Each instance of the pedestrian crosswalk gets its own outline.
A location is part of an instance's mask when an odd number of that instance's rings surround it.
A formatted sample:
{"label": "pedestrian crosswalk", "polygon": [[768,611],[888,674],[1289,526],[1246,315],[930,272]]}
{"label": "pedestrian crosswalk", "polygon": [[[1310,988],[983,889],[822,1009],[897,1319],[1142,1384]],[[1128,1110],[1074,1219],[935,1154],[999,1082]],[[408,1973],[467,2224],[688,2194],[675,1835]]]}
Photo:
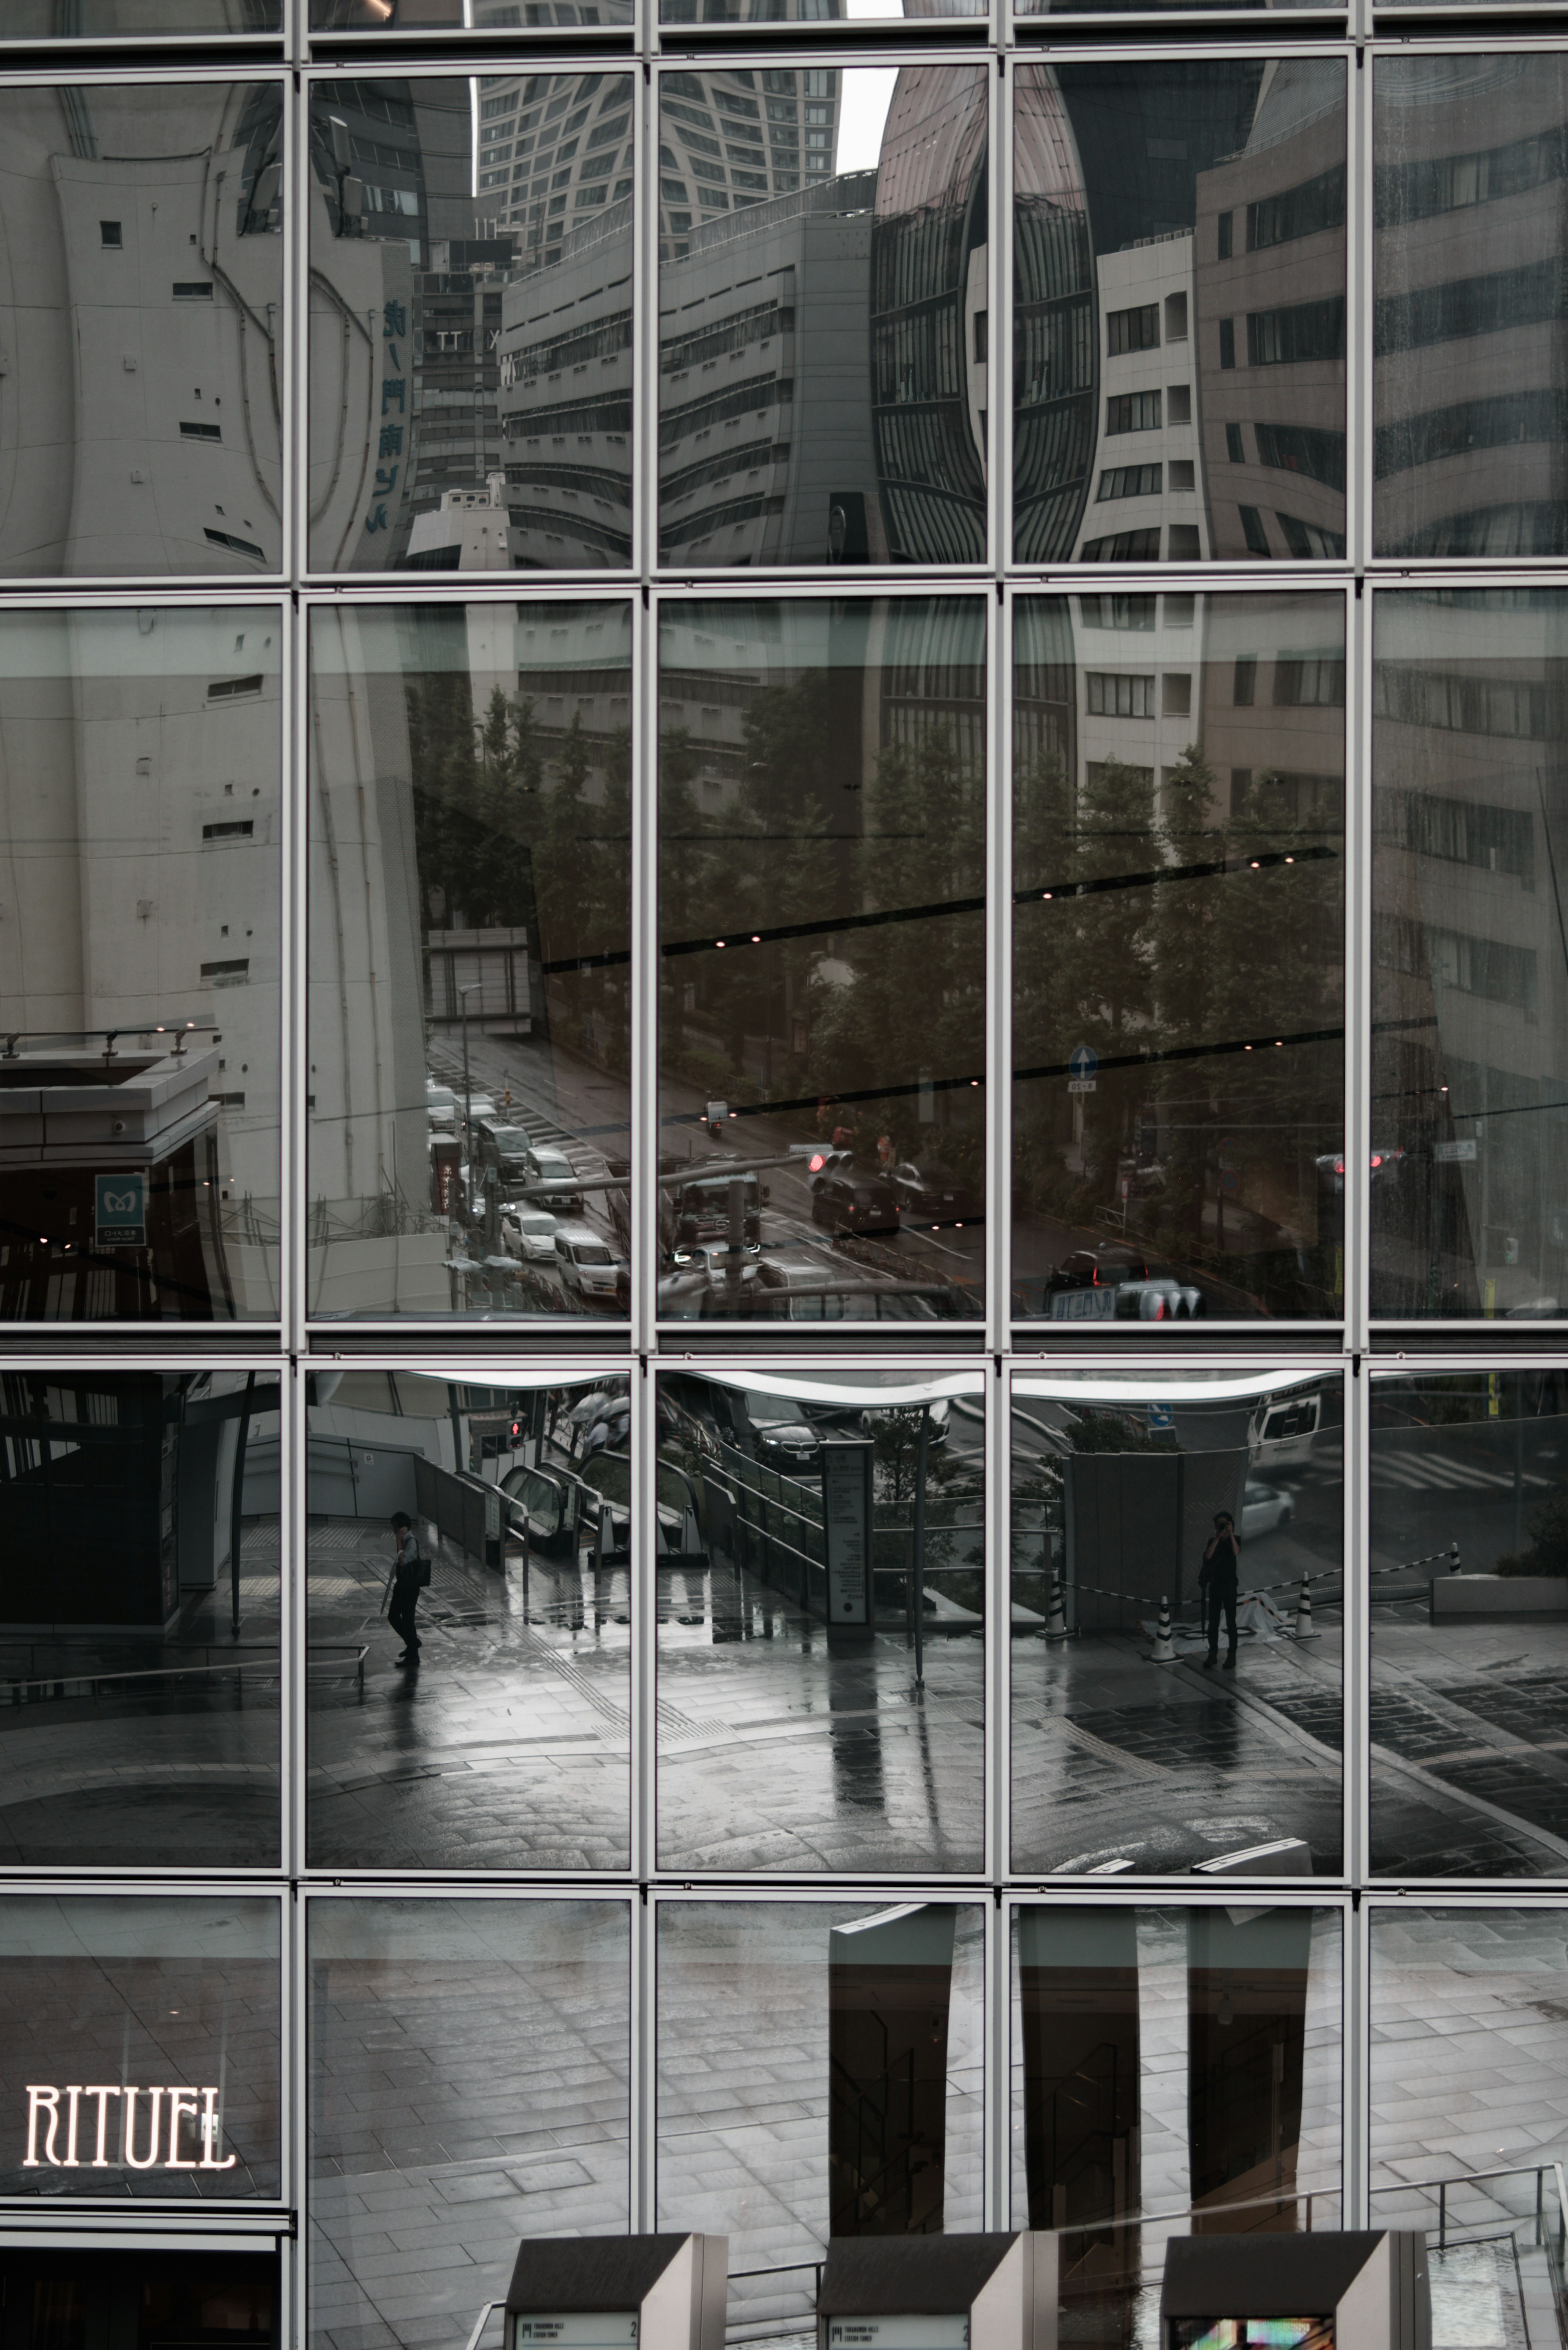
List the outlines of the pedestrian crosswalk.
{"label": "pedestrian crosswalk", "polygon": [[[1412,1491],[1484,1492],[1490,1490],[1513,1492],[1514,1471],[1472,1460],[1463,1461],[1438,1451],[1417,1453],[1407,1450],[1380,1451],[1374,1439],[1371,1458],[1371,1484]],[[1526,1470],[1522,1481],[1525,1487],[1538,1492],[1548,1489],[1552,1480],[1532,1470]]]}

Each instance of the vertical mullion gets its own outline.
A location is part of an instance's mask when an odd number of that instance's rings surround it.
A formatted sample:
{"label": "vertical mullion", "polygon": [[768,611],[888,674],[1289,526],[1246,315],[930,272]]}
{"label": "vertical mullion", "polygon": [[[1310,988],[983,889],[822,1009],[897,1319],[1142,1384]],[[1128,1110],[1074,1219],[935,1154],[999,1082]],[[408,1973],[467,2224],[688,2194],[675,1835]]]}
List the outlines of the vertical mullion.
{"label": "vertical mullion", "polygon": [[280,1853],[284,1871],[292,1881],[302,1873],[306,1864],[306,1712],[305,1699],[308,1630],[305,1569],[303,1466],[307,1453],[303,1440],[304,1379],[289,1358],[279,1360],[280,1574],[280,1713],[278,1728],[280,1772]]}
{"label": "vertical mullion", "polygon": [[1344,1381],[1344,1443],[1343,1706],[1345,1836],[1344,1875],[1357,1890],[1366,1883],[1369,1861],[1369,1694],[1370,1674],[1369,1551],[1369,1378],[1365,1367],[1347,1367]]}
{"label": "vertical mullion", "polygon": [[1011,2228],[1010,1989],[1011,1906],[996,1894],[987,1900],[985,1922],[986,1952],[983,2031],[983,2164],[982,2229],[997,2232]]}
{"label": "vertical mullion", "polygon": [[652,2233],[657,2227],[657,2069],[656,2055],[658,1905],[644,1893],[632,1903],[631,1923],[632,1940],[630,2110],[631,2136],[631,2233]]}
{"label": "vertical mullion", "polygon": [[1372,88],[1374,68],[1359,46],[1347,51],[1346,303],[1346,552],[1359,577],[1372,553],[1372,318],[1369,233],[1372,217]]}
{"label": "vertical mullion", "polygon": [[986,1367],[985,1411],[985,1565],[986,1677],[984,1711],[986,1874],[994,1886],[1004,1880],[1010,1866],[1009,1696],[1011,1624],[1010,1447],[1011,1443],[1010,1366],[992,1362]]}
{"label": "vertical mullion", "polygon": [[285,608],[282,855],[285,863],[283,952],[280,961],[281,1071],[280,1134],[279,1302],[283,1345],[291,1353],[304,1347],[308,1307],[307,1261],[308,1138],[303,1077],[308,1067],[307,900],[310,784],[308,691],[309,611],[294,592]]}
{"label": "vertical mullion", "polygon": [[630,1343],[633,1352],[642,1356],[654,1345],[657,1262],[658,1091],[656,1060],[658,1001],[656,727],[657,714],[657,613],[649,611],[649,590],[633,590],[631,794],[632,806],[629,1015],[631,1035],[628,1164],[632,1172],[628,1222],[631,1236]]}
{"label": "vertical mullion", "polygon": [[630,1526],[631,1669],[629,1742],[630,1861],[632,1874],[645,1885],[656,1863],[655,1773],[655,1727],[657,1610],[657,1376],[645,1358],[632,1372],[633,1427],[633,1466],[638,1501]]}
{"label": "vertical mullion", "polygon": [[290,1887],[281,1905],[285,1969],[283,2016],[284,2082],[284,2198],[296,2216],[296,2231],[292,2261],[285,2257],[282,2339],[302,2345],[309,2337],[307,2303],[310,2216],[308,2140],[309,2106],[308,1903],[297,1887]]}
{"label": "vertical mullion", "polygon": [[1371,897],[1371,787],[1370,602],[1358,589],[1346,598],[1345,616],[1346,667],[1345,749],[1345,1127],[1342,1258],[1344,1342],[1353,1351],[1366,1347],[1368,1329],[1369,1243]]}
{"label": "vertical mullion", "polygon": [[1370,1938],[1371,1910],[1366,1899],[1355,1898],[1345,1913],[1344,2050],[1344,2186],[1342,2226],[1349,2230],[1369,2227],[1370,2147]]}
{"label": "vertical mullion", "polygon": [[988,730],[986,799],[987,904],[985,949],[986,1038],[986,1179],[987,1215],[985,1243],[987,1350],[996,1356],[1009,1347],[1011,1320],[1012,977],[1012,814],[1011,809],[1012,607],[1000,587],[988,596],[986,622],[988,707],[993,720]]}

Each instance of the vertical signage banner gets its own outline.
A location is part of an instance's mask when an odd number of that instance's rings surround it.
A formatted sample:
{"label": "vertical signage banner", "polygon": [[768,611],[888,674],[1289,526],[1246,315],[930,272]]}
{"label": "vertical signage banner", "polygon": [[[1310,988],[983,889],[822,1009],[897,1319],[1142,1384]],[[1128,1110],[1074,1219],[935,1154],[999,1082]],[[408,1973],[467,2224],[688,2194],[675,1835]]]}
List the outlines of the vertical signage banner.
{"label": "vertical signage banner", "polygon": [[865,1443],[826,1443],[821,1448],[829,1622],[835,1624],[869,1626],[872,1619],[870,1559],[871,1510],[870,1447]]}

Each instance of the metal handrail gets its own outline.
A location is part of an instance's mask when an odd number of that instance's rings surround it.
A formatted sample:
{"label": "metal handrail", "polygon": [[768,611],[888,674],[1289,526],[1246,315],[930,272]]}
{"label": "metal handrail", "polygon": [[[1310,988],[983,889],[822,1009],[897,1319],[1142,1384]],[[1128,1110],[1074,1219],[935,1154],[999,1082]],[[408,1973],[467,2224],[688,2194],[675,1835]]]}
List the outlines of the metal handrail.
{"label": "metal handrail", "polygon": [[[235,1654],[214,1662],[38,1676],[9,1681],[0,1679],[0,1704],[5,1701],[7,1691],[13,1707],[52,1698],[58,1700],[75,1696],[98,1697],[106,1685],[234,1673],[243,1687],[245,1661]],[[313,1644],[306,1656],[306,1670],[326,1655],[343,1654],[354,1660],[358,1684],[362,1690],[368,1645],[344,1644]],[[263,1678],[281,1677],[282,1667],[276,1644],[255,1644],[255,1656],[271,1661],[250,1667]]]}

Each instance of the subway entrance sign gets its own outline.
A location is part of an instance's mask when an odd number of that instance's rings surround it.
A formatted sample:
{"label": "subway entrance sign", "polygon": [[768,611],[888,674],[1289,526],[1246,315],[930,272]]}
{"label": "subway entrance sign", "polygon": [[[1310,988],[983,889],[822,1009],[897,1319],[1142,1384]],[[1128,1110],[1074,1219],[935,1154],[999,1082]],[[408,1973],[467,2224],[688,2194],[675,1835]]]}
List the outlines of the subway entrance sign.
{"label": "subway entrance sign", "polygon": [[95,1242],[96,1247],[145,1247],[147,1243],[147,1176],[141,1170],[112,1174],[94,1174]]}

